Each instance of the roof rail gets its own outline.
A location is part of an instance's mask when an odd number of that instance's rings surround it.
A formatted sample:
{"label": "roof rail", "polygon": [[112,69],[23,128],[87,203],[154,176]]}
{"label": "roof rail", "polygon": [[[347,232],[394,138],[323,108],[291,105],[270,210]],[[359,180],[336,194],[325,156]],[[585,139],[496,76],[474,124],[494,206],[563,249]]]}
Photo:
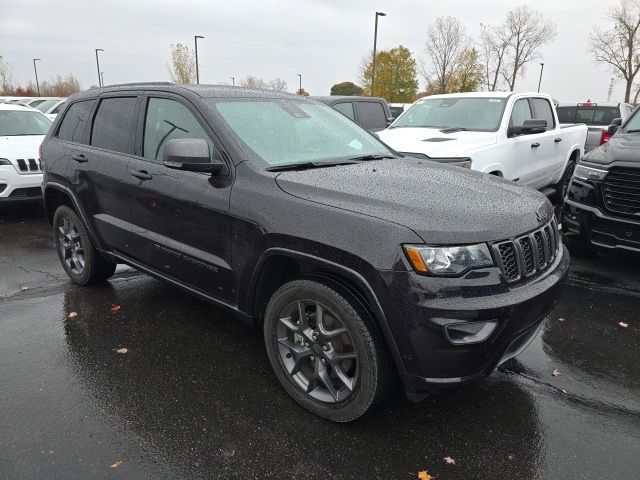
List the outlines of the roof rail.
{"label": "roof rail", "polygon": [[154,85],[178,85],[172,82],[164,82],[150,81],[148,82],[135,82],[116,84],[111,84],[106,86],[100,87],[103,88],[118,87],[127,86],[131,86]]}

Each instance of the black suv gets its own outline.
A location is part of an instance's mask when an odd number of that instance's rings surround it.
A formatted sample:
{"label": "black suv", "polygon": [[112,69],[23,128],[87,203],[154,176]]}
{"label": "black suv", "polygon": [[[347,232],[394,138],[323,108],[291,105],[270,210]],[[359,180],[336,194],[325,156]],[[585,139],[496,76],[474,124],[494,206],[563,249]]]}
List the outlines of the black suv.
{"label": "black suv", "polygon": [[571,246],[583,251],[597,249],[609,250],[618,249],[640,253],[640,115],[637,108],[622,126],[620,117],[608,129],[608,133],[613,135],[608,142],[592,150],[583,157],[576,167],[567,191],[563,213],[563,231]]}
{"label": "black suv", "polygon": [[324,104],[300,96],[234,87],[139,84],[88,90],[71,97],[43,143],[45,203],[62,266],[75,284],[86,285],[109,279],[118,263],[125,263],[219,305],[252,325],[262,325],[267,352],[276,376],[290,395],[308,410],[335,421],[350,421],[360,416],[385,395],[399,376],[410,399],[418,400],[430,392],[486,376],[502,362],[518,354],[535,335],[555,301],[568,271],[569,256],[559,239],[551,205],[542,194],[498,178],[396,154],[368,132]]}

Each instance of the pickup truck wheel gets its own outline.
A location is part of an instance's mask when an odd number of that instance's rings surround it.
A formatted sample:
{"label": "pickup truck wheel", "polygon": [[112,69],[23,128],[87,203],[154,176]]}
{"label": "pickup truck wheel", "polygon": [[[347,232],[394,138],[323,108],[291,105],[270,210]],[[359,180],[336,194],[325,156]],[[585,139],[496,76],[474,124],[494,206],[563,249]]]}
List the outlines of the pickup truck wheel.
{"label": "pickup truck wheel", "polygon": [[555,187],[556,192],[554,199],[555,203],[562,204],[563,202],[576,166],[576,162],[572,160],[568,163],[564,173],[561,179]]}
{"label": "pickup truck wheel", "polygon": [[272,296],[265,311],[264,330],[266,348],[272,366],[278,379],[294,400],[313,413],[336,422],[348,422],[361,416],[384,395],[391,379],[388,357],[381,339],[365,314],[358,311],[357,302],[349,301],[347,296],[321,283],[309,280],[296,280],[283,285]]}
{"label": "pickup truck wheel", "polygon": [[55,212],[53,222],[54,241],[60,261],[65,271],[74,283],[81,285],[89,285],[103,281],[112,276],[116,268],[116,264],[105,259],[96,251],[89,238],[85,228],[78,216],[72,209],[66,206],[60,206]]}

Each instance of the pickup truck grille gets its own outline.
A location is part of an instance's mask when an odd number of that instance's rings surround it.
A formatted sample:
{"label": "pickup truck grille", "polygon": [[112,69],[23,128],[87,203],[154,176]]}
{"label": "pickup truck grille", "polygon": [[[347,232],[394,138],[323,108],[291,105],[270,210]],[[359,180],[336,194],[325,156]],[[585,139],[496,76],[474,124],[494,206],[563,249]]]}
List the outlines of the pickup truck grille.
{"label": "pickup truck grille", "polygon": [[495,258],[507,282],[513,283],[526,278],[530,278],[542,273],[553,263],[561,243],[555,219],[534,231],[507,241],[496,242],[492,246]]}
{"label": "pickup truck grille", "polygon": [[609,210],[613,212],[632,215],[640,213],[640,169],[628,168],[613,168],[606,176],[602,188],[603,196],[605,207]]}

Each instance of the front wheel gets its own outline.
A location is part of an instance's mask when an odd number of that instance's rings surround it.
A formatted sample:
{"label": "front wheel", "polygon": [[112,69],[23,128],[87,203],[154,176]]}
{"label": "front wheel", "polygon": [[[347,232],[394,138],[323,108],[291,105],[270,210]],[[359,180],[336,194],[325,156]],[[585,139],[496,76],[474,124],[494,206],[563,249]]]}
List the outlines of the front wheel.
{"label": "front wheel", "polygon": [[568,164],[562,177],[560,181],[556,184],[555,189],[556,191],[554,200],[558,204],[562,204],[566,195],[572,177],[576,166],[576,161],[571,160]]}
{"label": "front wheel", "polygon": [[59,206],[55,212],[53,222],[53,230],[55,246],[61,263],[66,273],[74,283],[81,285],[89,285],[103,281],[112,276],[116,268],[116,264],[105,259],[96,251],[78,215],[68,206]]}
{"label": "front wheel", "polygon": [[278,379],[294,400],[313,413],[336,422],[349,422],[359,417],[385,396],[392,378],[388,355],[378,332],[365,313],[361,312],[358,303],[335,289],[316,281],[306,280],[296,280],[283,285],[274,293],[265,311],[264,328],[265,343],[270,362]]}

